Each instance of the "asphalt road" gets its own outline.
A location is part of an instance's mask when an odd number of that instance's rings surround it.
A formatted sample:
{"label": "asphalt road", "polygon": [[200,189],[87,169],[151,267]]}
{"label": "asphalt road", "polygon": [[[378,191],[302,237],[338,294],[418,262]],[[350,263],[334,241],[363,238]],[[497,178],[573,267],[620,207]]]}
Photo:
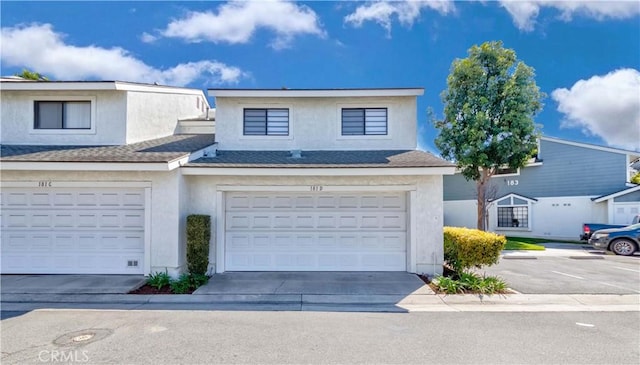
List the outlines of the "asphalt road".
{"label": "asphalt road", "polygon": [[480,270],[480,272],[501,277],[516,291],[526,294],[640,294],[640,256],[626,257],[611,255],[593,254],[589,256],[543,256],[512,258],[503,257],[497,265]]}
{"label": "asphalt road", "polygon": [[378,363],[411,364],[442,363],[457,364],[640,364],[640,312],[582,312],[536,313],[449,312],[396,314],[392,313],[188,311],[108,311],[86,310],[39,310],[1,320],[2,364],[46,363],[169,364],[215,363],[276,364]]}

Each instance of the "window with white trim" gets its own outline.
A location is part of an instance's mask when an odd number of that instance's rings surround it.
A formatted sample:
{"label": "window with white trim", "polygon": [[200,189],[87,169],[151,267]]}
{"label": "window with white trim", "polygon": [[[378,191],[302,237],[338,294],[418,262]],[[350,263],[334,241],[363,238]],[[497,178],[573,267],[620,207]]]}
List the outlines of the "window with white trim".
{"label": "window with white trim", "polygon": [[34,120],[34,129],[40,130],[49,129],[91,129],[91,101],[80,100],[68,101],[51,101],[39,100],[34,102],[34,109],[35,113]]}
{"label": "window with white trim", "polygon": [[243,115],[243,135],[270,135],[289,136],[289,109],[283,108],[245,108]]}
{"label": "window with white trim", "polygon": [[515,176],[520,175],[520,169],[518,168],[502,167],[500,167],[495,170],[495,172],[493,176]]}
{"label": "window with white trim", "polygon": [[388,113],[387,108],[342,108],[342,136],[353,135],[387,135]]}
{"label": "window with white trim", "polygon": [[513,228],[529,228],[529,204],[526,200],[511,196],[497,202],[497,226],[500,228],[504,228],[508,227]]}

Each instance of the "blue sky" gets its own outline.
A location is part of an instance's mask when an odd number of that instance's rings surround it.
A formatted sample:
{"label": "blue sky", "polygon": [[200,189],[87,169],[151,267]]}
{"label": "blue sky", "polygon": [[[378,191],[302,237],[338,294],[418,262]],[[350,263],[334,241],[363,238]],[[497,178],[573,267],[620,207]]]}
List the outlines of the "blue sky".
{"label": "blue sky", "polygon": [[436,132],[427,120],[427,108],[432,107],[438,116],[443,109],[440,98],[452,60],[465,57],[469,46],[492,40],[502,40],[505,46],[514,49],[520,59],[536,69],[536,82],[547,95],[544,110],[535,119],[546,135],[573,140],[640,151],[640,2],[530,0],[526,1],[476,1],[457,2],[445,1],[307,2],[268,1],[250,2],[175,2],[167,1],[111,2],[55,2],[5,1],[1,3],[1,75],[12,75],[26,68],[42,73],[56,80],[117,80],[150,82],[203,89],[219,87],[259,88],[425,87],[425,95],[418,99],[419,147],[436,152],[433,142]]}

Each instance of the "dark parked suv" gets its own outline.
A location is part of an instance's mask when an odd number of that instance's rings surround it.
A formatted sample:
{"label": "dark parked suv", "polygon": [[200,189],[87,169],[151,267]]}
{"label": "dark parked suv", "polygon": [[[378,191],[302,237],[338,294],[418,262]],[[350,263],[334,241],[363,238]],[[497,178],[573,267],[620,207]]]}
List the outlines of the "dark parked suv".
{"label": "dark parked suv", "polygon": [[629,256],[640,250],[640,222],[623,228],[615,228],[598,230],[594,232],[589,240],[589,244],[598,249],[602,249],[611,251],[618,255]]}

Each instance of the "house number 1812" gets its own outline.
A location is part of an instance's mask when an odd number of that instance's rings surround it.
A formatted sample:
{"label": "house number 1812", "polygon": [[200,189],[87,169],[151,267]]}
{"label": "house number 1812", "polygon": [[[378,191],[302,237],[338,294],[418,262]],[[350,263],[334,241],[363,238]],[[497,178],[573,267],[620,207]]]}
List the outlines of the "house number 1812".
{"label": "house number 1812", "polygon": [[38,181],[38,187],[52,187],[52,182],[49,180],[41,180],[43,181]]}

